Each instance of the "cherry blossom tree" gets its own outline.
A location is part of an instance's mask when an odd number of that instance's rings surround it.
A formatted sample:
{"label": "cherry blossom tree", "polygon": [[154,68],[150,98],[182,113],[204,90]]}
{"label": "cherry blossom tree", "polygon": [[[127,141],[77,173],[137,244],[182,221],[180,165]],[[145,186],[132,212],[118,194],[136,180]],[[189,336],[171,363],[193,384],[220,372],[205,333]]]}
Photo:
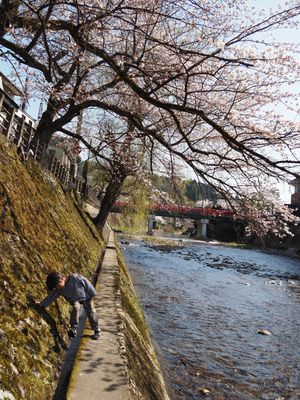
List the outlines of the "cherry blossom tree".
{"label": "cherry blossom tree", "polygon": [[[47,106],[38,125],[36,134],[46,145],[55,131],[66,132],[83,109],[92,114],[95,108],[119,121],[126,121],[149,144],[153,144],[161,153],[184,161],[202,181],[215,187],[238,212],[245,199],[259,190],[258,179],[288,179],[299,176],[299,122],[287,118],[285,114],[291,111],[298,113],[297,95],[289,87],[299,81],[298,47],[290,43],[279,42],[272,35],[275,31],[298,27],[300,8],[298,1],[289,1],[284,7],[258,13],[246,0],[210,1],[179,0],[175,2],[171,0],[131,0],[107,1],[103,0],[61,1],[13,1],[1,0],[0,12],[3,17],[0,23],[0,43],[3,52],[10,60],[30,67],[37,90],[47,94]],[[248,202],[256,210],[258,204]]]}
{"label": "cherry blossom tree", "polygon": [[[102,231],[111,208],[122,192],[125,181],[133,177],[134,181],[138,179],[141,182],[147,179],[149,168],[149,148],[146,144],[144,138],[140,138],[138,133],[134,127],[123,122],[113,120],[107,121],[103,125],[103,115],[100,117],[96,114],[85,122],[80,133],[75,133],[62,127],[62,133],[75,139],[81,139],[89,150],[89,159],[93,161],[95,167],[100,173],[103,187],[98,196],[101,202],[99,212],[94,219],[95,223]],[[97,179],[94,183],[98,184]]]}

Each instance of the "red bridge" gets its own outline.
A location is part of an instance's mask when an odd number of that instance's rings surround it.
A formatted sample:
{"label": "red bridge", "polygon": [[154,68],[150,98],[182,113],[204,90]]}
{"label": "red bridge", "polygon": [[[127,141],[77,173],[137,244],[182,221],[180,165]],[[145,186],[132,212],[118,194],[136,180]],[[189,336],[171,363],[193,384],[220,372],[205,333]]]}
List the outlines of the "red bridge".
{"label": "red bridge", "polygon": [[[213,217],[218,217],[233,218],[233,211],[226,209],[222,209],[202,207],[193,207],[172,205],[156,204],[152,204],[148,206],[149,213],[159,216],[168,217],[175,217],[182,218],[197,219]],[[116,202],[112,208],[111,212],[122,212],[123,209],[127,207],[130,208],[130,207],[134,208],[134,206],[131,206],[130,203],[122,202]]]}

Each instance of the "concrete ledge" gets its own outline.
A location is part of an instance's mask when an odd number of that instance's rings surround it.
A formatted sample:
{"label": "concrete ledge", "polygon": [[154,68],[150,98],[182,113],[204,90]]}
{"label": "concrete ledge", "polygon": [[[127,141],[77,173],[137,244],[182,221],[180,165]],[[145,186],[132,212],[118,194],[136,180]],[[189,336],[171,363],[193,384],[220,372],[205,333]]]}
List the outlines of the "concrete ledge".
{"label": "concrete ledge", "polygon": [[95,297],[95,305],[100,318],[100,324],[102,332],[102,336],[99,340],[95,341],[91,339],[92,331],[87,328],[84,330],[79,351],[73,372],[70,381],[70,385],[67,396],[67,400],[129,400],[128,378],[126,367],[126,361],[120,353],[119,328],[120,320],[117,308],[116,279],[119,272],[114,241],[114,234],[111,232],[104,257],[97,287],[97,293]]}

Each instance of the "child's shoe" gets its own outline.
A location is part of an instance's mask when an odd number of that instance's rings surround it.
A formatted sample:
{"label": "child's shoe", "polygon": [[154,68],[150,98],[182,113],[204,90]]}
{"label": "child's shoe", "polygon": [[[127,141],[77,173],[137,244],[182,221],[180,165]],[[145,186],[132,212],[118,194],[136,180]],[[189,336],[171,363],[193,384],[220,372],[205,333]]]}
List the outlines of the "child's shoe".
{"label": "child's shoe", "polygon": [[91,338],[94,340],[98,340],[101,336],[101,332],[100,330],[96,330],[95,329],[94,334]]}
{"label": "child's shoe", "polygon": [[75,328],[71,328],[68,332],[69,339],[70,338],[75,338],[77,333]]}

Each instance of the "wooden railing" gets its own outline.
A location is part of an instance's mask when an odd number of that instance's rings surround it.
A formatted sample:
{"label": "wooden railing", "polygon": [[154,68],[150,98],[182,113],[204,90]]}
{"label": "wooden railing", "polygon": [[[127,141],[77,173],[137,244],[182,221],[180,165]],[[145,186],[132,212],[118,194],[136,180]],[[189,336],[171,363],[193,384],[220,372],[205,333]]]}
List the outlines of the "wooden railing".
{"label": "wooden railing", "polygon": [[19,109],[10,104],[9,100],[6,100],[5,96],[2,92],[0,95],[0,133],[6,136],[9,141],[15,144],[20,155],[27,159],[27,158],[31,157],[35,160],[41,162],[43,156],[44,150],[43,146],[39,144],[39,141],[35,142],[33,140],[35,129],[35,123],[32,119]]}
{"label": "wooden railing", "polygon": [[64,186],[67,189],[72,189],[84,195],[87,191],[86,183],[85,179],[78,177],[74,177],[74,173],[53,156],[50,162],[45,162],[45,152],[46,148],[37,141],[33,141],[35,130],[35,122],[28,116],[13,104],[13,100],[1,93],[0,94],[0,134],[2,134],[12,143],[17,147],[17,152],[23,160],[32,159],[42,164],[56,176]]}
{"label": "wooden railing", "polygon": [[85,193],[86,191],[86,182],[84,178],[75,177],[70,173],[70,169],[66,168],[58,159],[54,157],[51,163],[48,168],[61,182],[66,188],[75,190],[76,191],[80,193]]}

